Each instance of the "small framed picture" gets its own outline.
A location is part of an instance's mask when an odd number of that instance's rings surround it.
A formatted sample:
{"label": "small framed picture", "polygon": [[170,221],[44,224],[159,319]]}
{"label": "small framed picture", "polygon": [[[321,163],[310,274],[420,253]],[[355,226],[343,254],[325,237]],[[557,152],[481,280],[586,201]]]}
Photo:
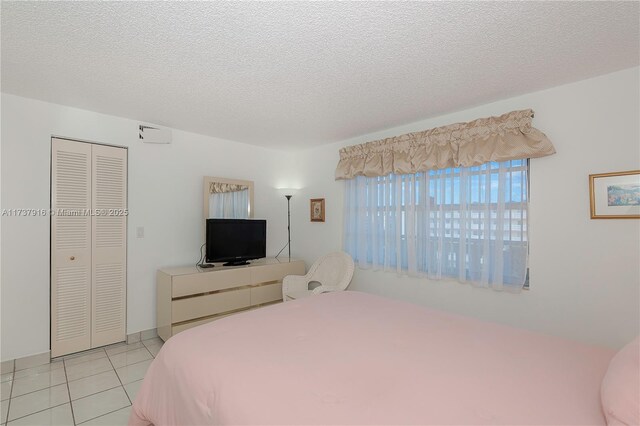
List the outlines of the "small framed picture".
{"label": "small framed picture", "polygon": [[310,222],[325,222],[325,198],[320,198],[316,199],[310,199]]}
{"label": "small framed picture", "polygon": [[640,218],[640,170],[631,171],[595,174],[589,175],[590,198],[590,210],[592,219],[625,219]]}

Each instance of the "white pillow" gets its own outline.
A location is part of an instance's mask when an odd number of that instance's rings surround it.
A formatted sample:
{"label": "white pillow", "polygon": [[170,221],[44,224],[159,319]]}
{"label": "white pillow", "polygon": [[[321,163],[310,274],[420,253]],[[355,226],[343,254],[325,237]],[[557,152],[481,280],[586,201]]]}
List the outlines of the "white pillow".
{"label": "white pillow", "polygon": [[640,336],[625,346],[611,360],[601,386],[601,398],[602,406],[608,425],[640,425]]}

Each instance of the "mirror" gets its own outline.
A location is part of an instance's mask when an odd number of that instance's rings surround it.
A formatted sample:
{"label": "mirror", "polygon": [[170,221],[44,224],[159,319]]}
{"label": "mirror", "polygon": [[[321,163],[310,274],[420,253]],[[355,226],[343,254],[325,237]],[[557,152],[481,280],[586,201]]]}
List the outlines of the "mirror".
{"label": "mirror", "polygon": [[254,185],[253,181],[222,178],[205,176],[203,188],[204,202],[204,218],[231,218],[244,219],[253,217],[253,205]]}

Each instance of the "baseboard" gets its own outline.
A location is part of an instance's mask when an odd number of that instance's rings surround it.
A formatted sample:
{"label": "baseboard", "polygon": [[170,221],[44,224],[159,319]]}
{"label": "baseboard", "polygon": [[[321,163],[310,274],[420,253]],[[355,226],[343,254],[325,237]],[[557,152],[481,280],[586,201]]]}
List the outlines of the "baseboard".
{"label": "baseboard", "polygon": [[[20,358],[12,360],[2,361],[0,364],[0,374],[5,374],[50,363],[51,360],[50,351],[48,351],[43,353]],[[153,328],[153,329],[146,330],[130,334],[126,336],[126,343],[130,344],[153,338],[158,336],[157,329]]]}
{"label": "baseboard", "polygon": [[126,343],[129,344],[140,342],[140,341],[150,339],[158,336],[156,327],[152,329],[146,330],[134,333],[127,335]]}
{"label": "baseboard", "polygon": [[5,374],[10,373],[14,371],[15,361],[13,360],[7,360],[9,361],[4,361],[0,363],[0,374]]}
{"label": "baseboard", "polygon": [[0,365],[1,374],[11,373],[12,372],[26,369],[49,363],[51,359],[49,351],[43,353],[20,358],[13,360],[3,361]]}

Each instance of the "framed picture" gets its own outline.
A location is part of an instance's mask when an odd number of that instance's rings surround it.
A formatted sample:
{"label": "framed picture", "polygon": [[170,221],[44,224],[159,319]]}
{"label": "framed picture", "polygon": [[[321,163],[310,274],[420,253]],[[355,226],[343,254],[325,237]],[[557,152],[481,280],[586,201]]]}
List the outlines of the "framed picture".
{"label": "framed picture", "polygon": [[589,175],[590,199],[591,219],[617,219],[640,218],[640,170],[610,173],[594,174]]}
{"label": "framed picture", "polygon": [[310,222],[325,222],[325,198],[320,198],[316,199],[310,199]]}

